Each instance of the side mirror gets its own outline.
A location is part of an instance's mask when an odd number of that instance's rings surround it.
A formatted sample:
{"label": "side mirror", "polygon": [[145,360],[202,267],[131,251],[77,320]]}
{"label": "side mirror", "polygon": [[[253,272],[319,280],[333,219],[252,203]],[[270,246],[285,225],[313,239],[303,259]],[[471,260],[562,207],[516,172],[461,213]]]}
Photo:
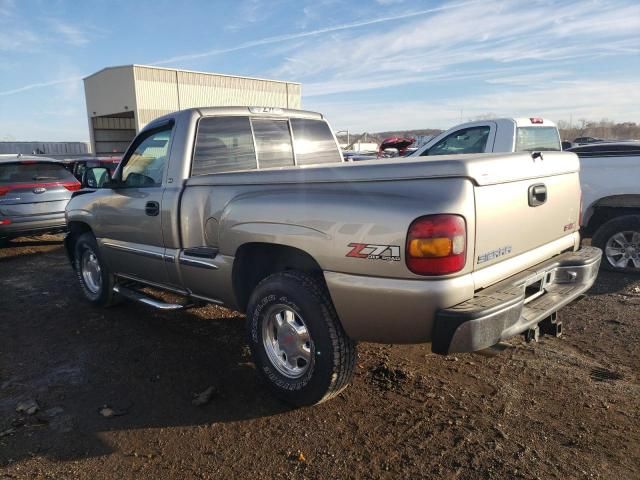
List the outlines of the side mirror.
{"label": "side mirror", "polygon": [[91,167],[93,168],[88,168],[83,172],[81,184],[83,188],[103,188],[109,184],[110,184],[112,180],[110,171],[104,167]]}

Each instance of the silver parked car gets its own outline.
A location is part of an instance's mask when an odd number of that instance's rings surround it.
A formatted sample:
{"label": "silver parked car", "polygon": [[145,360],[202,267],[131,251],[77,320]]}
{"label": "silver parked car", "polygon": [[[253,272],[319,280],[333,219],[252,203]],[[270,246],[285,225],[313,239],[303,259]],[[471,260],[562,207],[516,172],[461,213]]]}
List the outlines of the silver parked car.
{"label": "silver parked car", "polygon": [[47,158],[16,155],[0,155],[0,240],[30,234],[50,233],[62,231],[66,228],[65,215],[65,208],[70,199],[73,191],[80,189],[80,184],[70,171],[64,168],[62,162]]}

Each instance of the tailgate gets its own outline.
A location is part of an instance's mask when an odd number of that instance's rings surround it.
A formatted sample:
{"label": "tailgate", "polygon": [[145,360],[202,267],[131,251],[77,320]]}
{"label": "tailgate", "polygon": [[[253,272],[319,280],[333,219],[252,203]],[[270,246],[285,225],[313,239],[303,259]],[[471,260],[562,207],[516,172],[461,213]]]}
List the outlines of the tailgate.
{"label": "tailgate", "polygon": [[[578,163],[572,155],[544,153],[544,160],[522,157],[507,158],[502,159],[501,178],[500,183],[484,184],[475,187],[476,210],[476,245],[474,259],[474,270],[479,270],[529,251],[571,234],[579,229],[580,201],[581,195],[578,170]],[[523,270],[530,265],[522,265]]]}

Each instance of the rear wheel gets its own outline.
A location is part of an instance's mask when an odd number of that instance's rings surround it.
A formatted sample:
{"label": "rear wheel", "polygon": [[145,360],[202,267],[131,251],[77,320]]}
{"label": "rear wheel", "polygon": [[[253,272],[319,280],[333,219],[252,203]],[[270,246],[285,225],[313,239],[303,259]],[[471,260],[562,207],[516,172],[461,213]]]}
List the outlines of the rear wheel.
{"label": "rear wheel", "polygon": [[603,267],[611,271],[640,273],[640,215],[628,215],[615,218],[602,225],[594,234],[592,240],[592,244],[603,250],[603,258],[602,263]]}
{"label": "rear wheel", "polygon": [[116,299],[113,292],[114,278],[101,256],[94,236],[90,233],[83,233],[77,240],[75,244],[74,257],[74,264],[76,275],[85,298],[96,305],[107,306],[114,304]]}
{"label": "rear wheel", "polygon": [[340,393],[348,384],[352,376],[356,357],[356,345],[343,330],[327,291],[321,280],[304,273],[290,271],[271,275],[256,287],[250,298],[247,313],[249,343],[259,374],[276,394],[285,401],[296,406],[310,405],[322,402]]}

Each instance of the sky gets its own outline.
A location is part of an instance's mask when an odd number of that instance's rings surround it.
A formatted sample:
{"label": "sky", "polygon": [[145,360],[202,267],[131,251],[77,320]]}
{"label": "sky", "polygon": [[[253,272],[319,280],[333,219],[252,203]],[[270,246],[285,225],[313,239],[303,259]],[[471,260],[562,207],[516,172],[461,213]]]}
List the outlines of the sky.
{"label": "sky", "polygon": [[640,0],[456,0],[452,1],[382,0],[236,0],[232,1],[158,0],[0,0],[0,140],[47,141],[87,141],[89,137],[82,78],[105,67],[135,63],[302,82],[302,108],[324,113],[335,130],[376,131],[450,127],[462,121],[487,116],[542,116],[557,121],[602,120],[640,122]]}

